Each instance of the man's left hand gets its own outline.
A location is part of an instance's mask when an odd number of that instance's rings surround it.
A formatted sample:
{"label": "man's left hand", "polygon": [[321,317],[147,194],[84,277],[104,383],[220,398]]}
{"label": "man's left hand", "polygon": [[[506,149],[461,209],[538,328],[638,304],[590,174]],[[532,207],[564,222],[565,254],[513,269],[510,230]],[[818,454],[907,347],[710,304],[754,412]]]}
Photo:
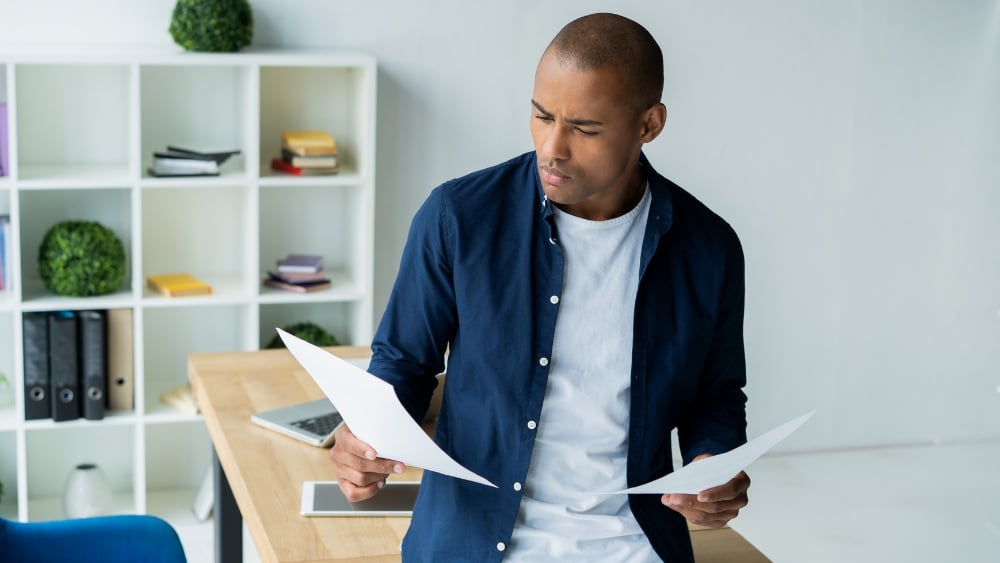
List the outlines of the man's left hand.
{"label": "man's left hand", "polygon": [[[722,485],[702,491],[696,495],[690,494],[666,494],[661,497],[661,502],[668,507],[680,513],[691,523],[712,528],[721,528],[738,515],[739,510],[748,504],[748,498],[747,491],[751,481],[745,472],[741,472],[728,482]],[[703,454],[696,457],[694,461],[709,457],[711,454]]]}

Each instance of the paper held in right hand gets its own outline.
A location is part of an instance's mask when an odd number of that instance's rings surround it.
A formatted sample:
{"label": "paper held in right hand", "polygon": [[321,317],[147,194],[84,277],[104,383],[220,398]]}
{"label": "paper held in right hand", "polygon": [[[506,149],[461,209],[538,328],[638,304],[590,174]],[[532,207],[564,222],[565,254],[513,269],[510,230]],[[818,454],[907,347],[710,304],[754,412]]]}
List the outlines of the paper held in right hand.
{"label": "paper held in right hand", "polygon": [[726,483],[778,443],[797,429],[816,412],[811,411],[768,432],[726,453],[702,459],[684,466],[661,478],[626,490],[602,494],[668,494],[672,493],[687,494],[694,494]]}
{"label": "paper held in right hand", "polygon": [[346,424],[358,438],[373,447],[379,456],[424,469],[494,487],[491,482],[461,465],[441,450],[413,419],[400,403],[391,385],[344,360],[285,331],[277,329],[286,347],[312,377],[341,414]]}

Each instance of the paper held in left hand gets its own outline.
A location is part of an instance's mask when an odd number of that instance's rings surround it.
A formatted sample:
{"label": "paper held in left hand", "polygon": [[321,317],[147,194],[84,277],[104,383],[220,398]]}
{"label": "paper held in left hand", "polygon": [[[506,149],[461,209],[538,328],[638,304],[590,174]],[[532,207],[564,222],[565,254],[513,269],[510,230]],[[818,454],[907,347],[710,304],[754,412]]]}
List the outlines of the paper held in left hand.
{"label": "paper held in left hand", "polygon": [[598,494],[619,494],[623,493],[638,494],[696,494],[704,490],[725,484],[770,449],[797,429],[813,415],[812,411],[775,428],[764,434],[728,452],[699,460],[682,467],[663,477],[642,485],[625,490]]}
{"label": "paper held in left hand", "polygon": [[344,360],[285,331],[277,329],[286,347],[316,382],[342,416],[346,424],[357,437],[374,448],[377,456],[454,477],[494,487],[493,483],[464,467],[442,451],[414,420],[400,403],[391,385]]}

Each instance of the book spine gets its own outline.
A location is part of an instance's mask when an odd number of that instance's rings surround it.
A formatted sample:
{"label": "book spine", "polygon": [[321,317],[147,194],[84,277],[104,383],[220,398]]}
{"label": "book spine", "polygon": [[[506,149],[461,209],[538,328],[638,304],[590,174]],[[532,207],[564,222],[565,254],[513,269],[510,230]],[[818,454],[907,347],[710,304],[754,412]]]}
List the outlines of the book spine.
{"label": "book spine", "polygon": [[264,281],[265,285],[278,289],[294,292],[300,293],[304,293],[307,291],[305,287],[289,284],[283,283],[272,279],[268,279]]}
{"label": "book spine", "polygon": [[52,420],[57,421],[66,421],[80,418],[81,410],[76,314],[70,310],[50,313],[48,317],[49,338],[50,390],[52,409]]}
{"label": "book spine", "polygon": [[110,411],[128,412],[134,410],[133,379],[134,368],[133,345],[133,317],[131,309],[114,309],[107,312],[108,369],[107,394],[108,398],[107,407]]}
{"label": "book spine", "polygon": [[47,313],[25,313],[22,320],[23,334],[24,386],[24,420],[33,420],[51,418],[49,351],[49,343]]}
{"label": "book spine", "polygon": [[282,148],[282,159],[293,166],[301,168],[309,167],[326,168],[336,167],[338,163],[336,156],[329,156],[325,155],[319,156],[312,156],[300,155],[291,150],[286,148]]}
{"label": "book spine", "polygon": [[82,393],[81,397],[83,418],[90,420],[100,420],[104,418],[105,410],[107,371],[107,355],[106,322],[104,311],[82,311],[78,313],[79,322],[80,364],[81,371],[80,378]]}
{"label": "book spine", "polygon": [[299,168],[293,166],[289,163],[280,158],[273,158],[271,162],[272,169],[296,175],[302,175],[302,170]]}

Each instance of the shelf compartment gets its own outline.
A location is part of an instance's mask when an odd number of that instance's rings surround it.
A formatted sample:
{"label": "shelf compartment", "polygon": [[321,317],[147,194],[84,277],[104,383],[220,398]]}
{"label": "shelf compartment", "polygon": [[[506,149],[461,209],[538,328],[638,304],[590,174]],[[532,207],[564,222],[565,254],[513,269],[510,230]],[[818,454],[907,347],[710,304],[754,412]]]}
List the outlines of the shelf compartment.
{"label": "shelf compartment", "polygon": [[[53,299],[52,308],[58,308],[60,303],[77,301],[82,298],[71,298],[55,296],[44,287],[38,272],[38,250],[47,231],[56,223],[66,220],[96,221],[115,232],[122,243],[125,251],[125,277],[118,293],[107,296],[84,298],[83,307],[101,308],[106,304],[96,305],[97,300],[119,301],[128,297],[131,284],[131,258],[133,231],[131,220],[131,190],[107,188],[108,189],[78,190],[74,189],[60,190],[25,191],[20,194],[21,256],[22,299],[26,301]],[[65,308],[76,308],[81,304],[73,304]]]}
{"label": "shelf compartment", "polygon": [[[142,190],[143,243],[142,286],[146,286],[145,280],[150,274],[187,273],[213,286],[213,298],[243,299],[253,294],[256,285],[251,285],[252,249],[246,243],[256,225],[251,219],[255,207],[250,188],[225,186],[201,189],[186,187]],[[145,289],[144,296],[155,297],[156,293]],[[204,299],[208,296],[188,297],[191,301]]]}
{"label": "shelf compartment", "polygon": [[[260,188],[259,246],[260,280],[276,267],[276,261],[290,253],[323,255],[325,268],[335,274],[340,288],[367,287],[367,264],[371,258],[366,250],[369,242],[361,227],[363,221],[365,201],[363,188],[358,186],[339,187],[327,186],[283,186]],[[338,285],[330,289],[336,293]]]}
{"label": "shelf compartment", "polygon": [[69,174],[86,182],[118,182],[128,172],[130,139],[129,113],[130,103],[130,69],[128,65],[87,65],[22,64],[15,65],[18,178],[25,181],[51,178],[58,182],[71,182]]}
{"label": "shelf compartment", "polygon": [[254,141],[246,129],[252,92],[251,71],[249,66],[206,66],[146,65],[140,67],[141,147],[142,176],[149,177],[148,169],[152,164],[154,152],[165,150],[168,145],[207,151],[240,150],[241,154],[231,157],[222,167],[222,174],[245,175],[246,152]]}
{"label": "shelf compartment", "polygon": [[15,383],[14,358],[22,352],[15,349],[14,339],[15,327],[15,316],[12,312],[0,311],[0,375],[4,376],[0,380],[0,432],[13,428],[19,418],[16,409],[16,398],[15,393],[19,386]]}
{"label": "shelf compartment", "polygon": [[17,457],[16,435],[14,431],[8,430],[0,430],[0,481],[3,485],[3,493],[0,497],[0,517],[13,520],[18,520],[18,485],[16,461]]}
{"label": "shelf compartment", "polygon": [[[145,454],[146,482],[146,490],[178,490],[187,491],[188,509],[196,491],[204,476],[211,466],[212,445],[203,421],[199,419],[194,421],[165,424],[147,424],[145,428],[146,444]],[[156,514],[159,507],[147,501],[147,512]]]}
{"label": "shelf compartment", "polygon": [[[152,489],[147,491],[146,504],[146,513],[157,516],[171,523],[184,543],[190,562],[202,560],[207,561],[211,560],[209,548],[214,544],[214,520],[210,519],[205,522],[198,521],[193,512],[192,507],[198,489],[178,488],[176,489]],[[253,553],[250,546],[245,553]],[[244,541],[250,541],[249,537],[245,537]],[[194,554],[202,556],[199,560]]]}
{"label": "shelf compartment", "polygon": [[271,171],[269,164],[272,158],[280,157],[281,134],[283,130],[306,129],[323,129],[335,138],[338,150],[338,161],[341,173],[366,173],[373,168],[369,147],[374,132],[370,130],[373,111],[369,103],[374,85],[373,68],[364,66],[352,67],[326,67],[298,66],[280,67],[262,66],[260,70],[260,149],[261,177],[276,176],[281,173]]}
{"label": "shelf compartment", "polygon": [[26,429],[26,447],[27,485],[29,500],[29,521],[65,518],[60,502],[66,482],[75,466],[82,463],[94,463],[103,471],[110,485],[113,496],[108,513],[134,512],[134,493],[135,427],[131,425],[108,425],[96,424],[62,426],[58,428]]}
{"label": "shelf compartment", "polygon": [[357,334],[358,306],[353,303],[300,302],[296,303],[282,303],[260,304],[259,323],[260,331],[259,340],[261,349],[265,348],[277,334],[275,328],[284,328],[297,323],[311,322],[323,328],[332,335],[343,345],[367,345],[371,342],[362,342]]}
{"label": "shelf compartment", "polygon": [[187,373],[187,356],[192,353],[223,352],[243,350],[244,337],[239,328],[248,326],[250,316],[248,312],[249,305],[226,305],[207,307],[193,307],[181,306],[146,309],[144,313],[144,387],[142,398],[146,416],[186,414],[178,408],[161,403],[160,395],[188,382]]}

